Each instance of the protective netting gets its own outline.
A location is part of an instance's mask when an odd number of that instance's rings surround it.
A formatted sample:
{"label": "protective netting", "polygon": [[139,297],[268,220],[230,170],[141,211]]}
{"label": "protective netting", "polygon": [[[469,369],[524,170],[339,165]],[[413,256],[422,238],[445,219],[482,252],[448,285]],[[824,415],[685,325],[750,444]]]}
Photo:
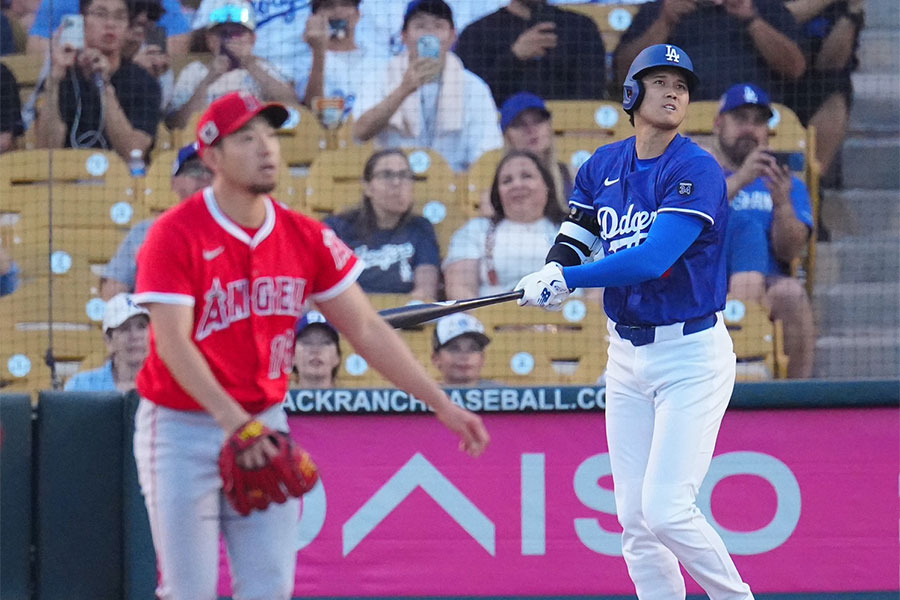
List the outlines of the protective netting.
{"label": "protective netting", "polygon": [[[146,341],[146,330],[122,328],[130,312],[105,317],[107,299],[134,288],[135,253],[153,218],[211,180],[201,161],[183,148],[194,140],[197,121],[210,101],[232,90],[290,104],[290,118],[278,132],[281,167],[274,198],[330,225],[369,265],[360,281],[378,309],[419,301],[465,298],[507,291],[524,275],[539,269],[566,212],[578,169],[598,147],[630,137],[635,131],[622,107],[622,84],[633,59],[644,47],[662,42],[689,56],[699,80],[680,131],[712,152],[732,177],[728,238],[729,300],[723,312],[739,358],[739,379],[897,377],[900,372],[900,195],[899,8],[892,0],[817,1],[813,0],[662,0],[644,3],[545,3],[538,0],[419,0],[334,0],[283,2],[116,0],[44,0],[39,6],[3,5],[0,135],[0,273],[0,384],[5,391],[59,388],[77,371],[100,369],[84,386],[125,385]],[[401,333],[434,375],[505,384],[594,383],[603,375],[608,337],[601,290],[579,290],[558,313],[518,308],[508,303],[472,312],[481,323],[447,323],[437,335],[433,324]],[[342,338],[337,386],[376,386],[385,384]],[[618,247],[640,244],[652,217],[621,216]],[[765,112],[762,140],[753,116]],[[481,327],[491,344],[471,331]]]}

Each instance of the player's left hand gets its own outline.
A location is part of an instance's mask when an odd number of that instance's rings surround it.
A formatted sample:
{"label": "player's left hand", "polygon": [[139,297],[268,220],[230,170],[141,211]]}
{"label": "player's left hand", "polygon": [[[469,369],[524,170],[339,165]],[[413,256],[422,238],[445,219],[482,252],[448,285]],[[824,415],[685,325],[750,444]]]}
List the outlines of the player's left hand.
{"label": "player's left hand", "polygon": [[563,303],[571,292],[565,281],[561,267],[558,263],[552,262],[546,264],[541,270],[523,277],[516,286],[514,290],[523,290],[525,295],[516,302],[521,306],[539,306],[549,310],[561,310]]}

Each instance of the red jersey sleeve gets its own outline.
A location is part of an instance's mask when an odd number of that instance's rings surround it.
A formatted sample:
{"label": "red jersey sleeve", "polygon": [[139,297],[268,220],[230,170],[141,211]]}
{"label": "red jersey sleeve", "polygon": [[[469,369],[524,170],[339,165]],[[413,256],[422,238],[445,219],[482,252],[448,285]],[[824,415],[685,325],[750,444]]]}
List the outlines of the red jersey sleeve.
{"label": "red jersey sleeve", "polygon": [[334,298],[352,285],[364,269],[364,263],[353,252],[337,235],[333,230],[321,223],[310,221],[315,229],[312,233],[314,241],[311,250],[315,255],[315,263],[320,267],[310,293],[310,299],[315,302]]}
{"label": "red jersey sleeve", "polygon": [[137,260],[137,274],[135,291],[137,303],[160,303],[193,306],[195,302],[193,290],[194,276],[192,278],[190,238],[189,232],[183,231],[174,214],[167,213],[151,226],[146,239],[139,250]]}

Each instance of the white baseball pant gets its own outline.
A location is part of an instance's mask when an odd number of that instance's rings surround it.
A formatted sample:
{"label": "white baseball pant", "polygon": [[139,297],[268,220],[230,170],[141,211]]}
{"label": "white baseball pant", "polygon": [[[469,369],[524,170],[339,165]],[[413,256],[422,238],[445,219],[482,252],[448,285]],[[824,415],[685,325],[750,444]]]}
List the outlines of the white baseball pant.
{"label": "white baseball pant", "polygon": [[[735,357],[731,340],[720,314],[716,324],[710,329],[636,347],[618,335],[610,321],[609,357],[606,374],[606,426],[618,519],[623,528],[623,556],[640,600],[684,600],[686,592],[679,561],[713,600],[753,600],[749,586],[743,582],[719,535],[709,524],[694,502],[710,465],[719,427],[732,393],[735,376]],[[670,334],[675,326],[666,326]]]}
{"label": "white baseball pant", "polygon": [[[218,457],[224,441],[224,431],[208,413],[172,410],[141,399],[136,416],[134,446],[140,484],[147,508],[160,576],[157,591],[159,600],[217,600],[217,592],[220,532],[224,535],[228,552],[235,600],[288,600],[292,594],[296,564],[297,536],[300,508],[299,499],[289,499],[285,504],[272,504],[266,511],[255,511],[246,517],[239,516],[222,493],[222,482],[218,468]],[[279,403],[255,417],[271,428],[287,432],[287,418]]]}

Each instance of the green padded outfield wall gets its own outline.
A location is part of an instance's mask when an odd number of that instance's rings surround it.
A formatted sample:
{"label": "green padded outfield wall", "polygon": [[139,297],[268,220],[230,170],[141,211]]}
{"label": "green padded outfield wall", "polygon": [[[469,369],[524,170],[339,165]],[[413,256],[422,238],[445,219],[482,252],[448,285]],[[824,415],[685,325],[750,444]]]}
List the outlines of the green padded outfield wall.
{"label": "green padded outfield wall", "polygon": [[30,397],[26,395],[2,395],[0,399],[0,427],[2,431],[2,446],[0,450],[0,597],[4,600],[25,600],[30,598],[30,553],[32,521],[32,410]]}

